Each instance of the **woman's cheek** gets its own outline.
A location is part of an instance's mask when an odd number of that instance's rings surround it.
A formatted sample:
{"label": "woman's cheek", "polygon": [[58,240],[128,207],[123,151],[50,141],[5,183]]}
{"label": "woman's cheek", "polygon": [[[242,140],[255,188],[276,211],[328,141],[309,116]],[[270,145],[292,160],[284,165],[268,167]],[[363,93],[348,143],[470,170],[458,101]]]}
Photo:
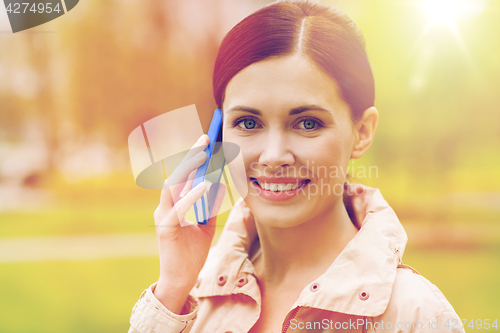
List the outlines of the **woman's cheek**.
{"label": "woman's cheek", "polygon": [[343,183],[348,161],[346,157],[347,152],[343,143],[336,138],[329,138],[315,151],[322,152],[315,157],[314,170],[317,174],[317,176],[322,182],[327,183],[334,184],[342,182]]}
{"label": "woman's cheek", "polygon": [[255,169],[257,169],[257,164],[259,160],[259,149],[257,144],[255,138],[251,137],[247,137],[243,138],[240,138],[236,141],[239,146],[242,153],[243,158],[247,172],[255,172]]}

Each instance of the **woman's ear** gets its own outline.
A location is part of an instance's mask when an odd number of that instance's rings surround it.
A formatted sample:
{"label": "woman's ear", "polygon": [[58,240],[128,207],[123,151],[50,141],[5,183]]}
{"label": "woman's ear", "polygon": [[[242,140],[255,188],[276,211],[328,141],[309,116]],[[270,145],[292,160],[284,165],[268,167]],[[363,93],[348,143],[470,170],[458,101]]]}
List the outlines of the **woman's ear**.
{"label": "woman's ear", "polygon": [[351,154],[351,158],[357,159],[361,157],[368,149],[373,141],[377,125],[378,119],[378,112],[375,107],[370,107],[364,111],[362,118],[355,124],[355,139],[353,145],[353,149]]}

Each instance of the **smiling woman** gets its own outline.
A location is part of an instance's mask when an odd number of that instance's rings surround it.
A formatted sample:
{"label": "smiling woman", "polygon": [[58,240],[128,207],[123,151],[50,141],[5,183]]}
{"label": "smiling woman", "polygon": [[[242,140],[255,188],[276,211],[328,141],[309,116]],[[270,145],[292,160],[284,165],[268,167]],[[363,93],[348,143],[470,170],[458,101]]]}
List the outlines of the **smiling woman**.
{"label": "smiling woman", "polygon": [[[333,178],[325,174],[321,177],[305,166],[314,164],[317,168],[334,166],[346,170],[352,154],[360,155],[367,149],[373,137],[377,115],[375,108],[369,108],[358,124],[353,125],[349,105],[339,96],[337,84],[322,72],[311,60],[298,52],[285,56],[276,56],[250,65],[234,76],[227,86],[223,109],[225,110],[223,140],[237,144],[241,149],[246,166],[250,187],[246,201],[257,220],[271,226],[293,226],[301,224],[317,214],[321,219],[335,221],[354,228],[345,210],[331,209],[332,202],[342,206],[342,190],[335,199],[323,192],[329,189],[343,188],[345,175]],[[298,186],[293,190],[279,191],[279,183],[288,186]],[[311,194],[311,187],[322,189],[321,193]],[[298,178],[299,170],[305,169],[312,172],[302,172]],[[333,222],[330,227],[337,228]]]}
{"label": "smiling woman", "polygon": [[[227,34],[220,47],[214,70],[214,97],[223,114],[223,141],[239,145],[244,160],[248,195],[234,206],[217,245],[208,253],[215,229],[215,217],[205,226],[186,223],[178,213],[193,204],[203,194],[203,185],[194,188],[173,206],[171,189],[165,185],[155,217],[160,255],[160,276],[158,282],[145,290],[133,310],[130,332],[304,332],[312,330],[319,332],[349,331],[354,332],[463,332],[459,318],[441,292],[412,268],[401,263],[407,237],[397,217],[378,190],[358,184],[345,183],[345,173],[326,173],[319,170],[347,170],[349,159],[361,157],[370,147],[377,127],[378,113],[374,106],[374,82],[361,34],[353,22],[342,13],[324,4],[307,1],[281,1],[265,7],[244,19]],[[190,156],[183,167],[185,178],[205,160]],[[202,137],[197,145],[206,146],[206,137]],[[223,194],[221,190],[216,201],[220,203]]]}

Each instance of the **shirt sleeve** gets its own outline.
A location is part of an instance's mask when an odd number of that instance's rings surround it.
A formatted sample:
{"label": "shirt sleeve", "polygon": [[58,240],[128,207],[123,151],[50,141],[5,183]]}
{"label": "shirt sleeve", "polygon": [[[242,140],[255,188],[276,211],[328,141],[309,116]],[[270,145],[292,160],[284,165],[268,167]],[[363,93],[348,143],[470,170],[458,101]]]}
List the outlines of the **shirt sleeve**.
{"label": "shirt sleeve", "polygon": [[169,310],[157,299],[153,293],[156,283],[153,283],[148,289],[144,290],[136,304],[134,305],[130,319],[130,327],[128,333],[153,333],[157,332],[172,333],[185,333],[189,332],[195,321],[198,309],[198,302],[193,296],[189,295],[184,308],[188,314],[182,315],[175,314]]}
{"label": "shirt sleeve", "polygon": [[414,270],[407,266],[398,268],[395,282],[394,283],[391,298],[384,314],[373,319],[379,324],[383,321],[385,324],[380,332],[417,333],[464,333],[462,322],[452,306],[440,290],[433,284]]}
{"label": "shirt sleeve", "polygon": [[425,327],[416,333],[465,333],[465,330],[463,328],[463,323],[455,312],[451,311],[447,311],[438,314],[432,318],[426,323]]}

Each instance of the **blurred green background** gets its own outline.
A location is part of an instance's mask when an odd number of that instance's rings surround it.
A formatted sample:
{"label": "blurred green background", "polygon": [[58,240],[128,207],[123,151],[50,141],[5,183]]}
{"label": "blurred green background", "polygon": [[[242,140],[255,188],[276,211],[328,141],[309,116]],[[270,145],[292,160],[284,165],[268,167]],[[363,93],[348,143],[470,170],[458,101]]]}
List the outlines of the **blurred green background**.
{"label": "blurred green background", "polygon": [[[160,192],[136,187],[128,159],[127,138],[131,130],[150,118],[187,105],[196,104],[205,131],[215,104],[212,97],[211,74],[219,43],[231,26],[269,1],[182,0],[86,0],[59,19],[21,33],[11,34],[6,14],[0,4],[0,332],[126,332],[132,308],[142,291],[158,278],[158,261],[153,216]],[[489,0],[339,0],[325,1],[345,11],[363,31],[375,77],[380,120],[375,143],[364,158],[352,162],[352,180],[379,188],[400,218],[410,239],[403,259],[441,289],[461,318],[468,319],[466,331],[497,331],[467,327],[471,319],[500,319],[500,142],[500,1]],[[363,166],[375,166],[371,175],[359,173]],[[220,231],[226,215],[219,219]]]}

